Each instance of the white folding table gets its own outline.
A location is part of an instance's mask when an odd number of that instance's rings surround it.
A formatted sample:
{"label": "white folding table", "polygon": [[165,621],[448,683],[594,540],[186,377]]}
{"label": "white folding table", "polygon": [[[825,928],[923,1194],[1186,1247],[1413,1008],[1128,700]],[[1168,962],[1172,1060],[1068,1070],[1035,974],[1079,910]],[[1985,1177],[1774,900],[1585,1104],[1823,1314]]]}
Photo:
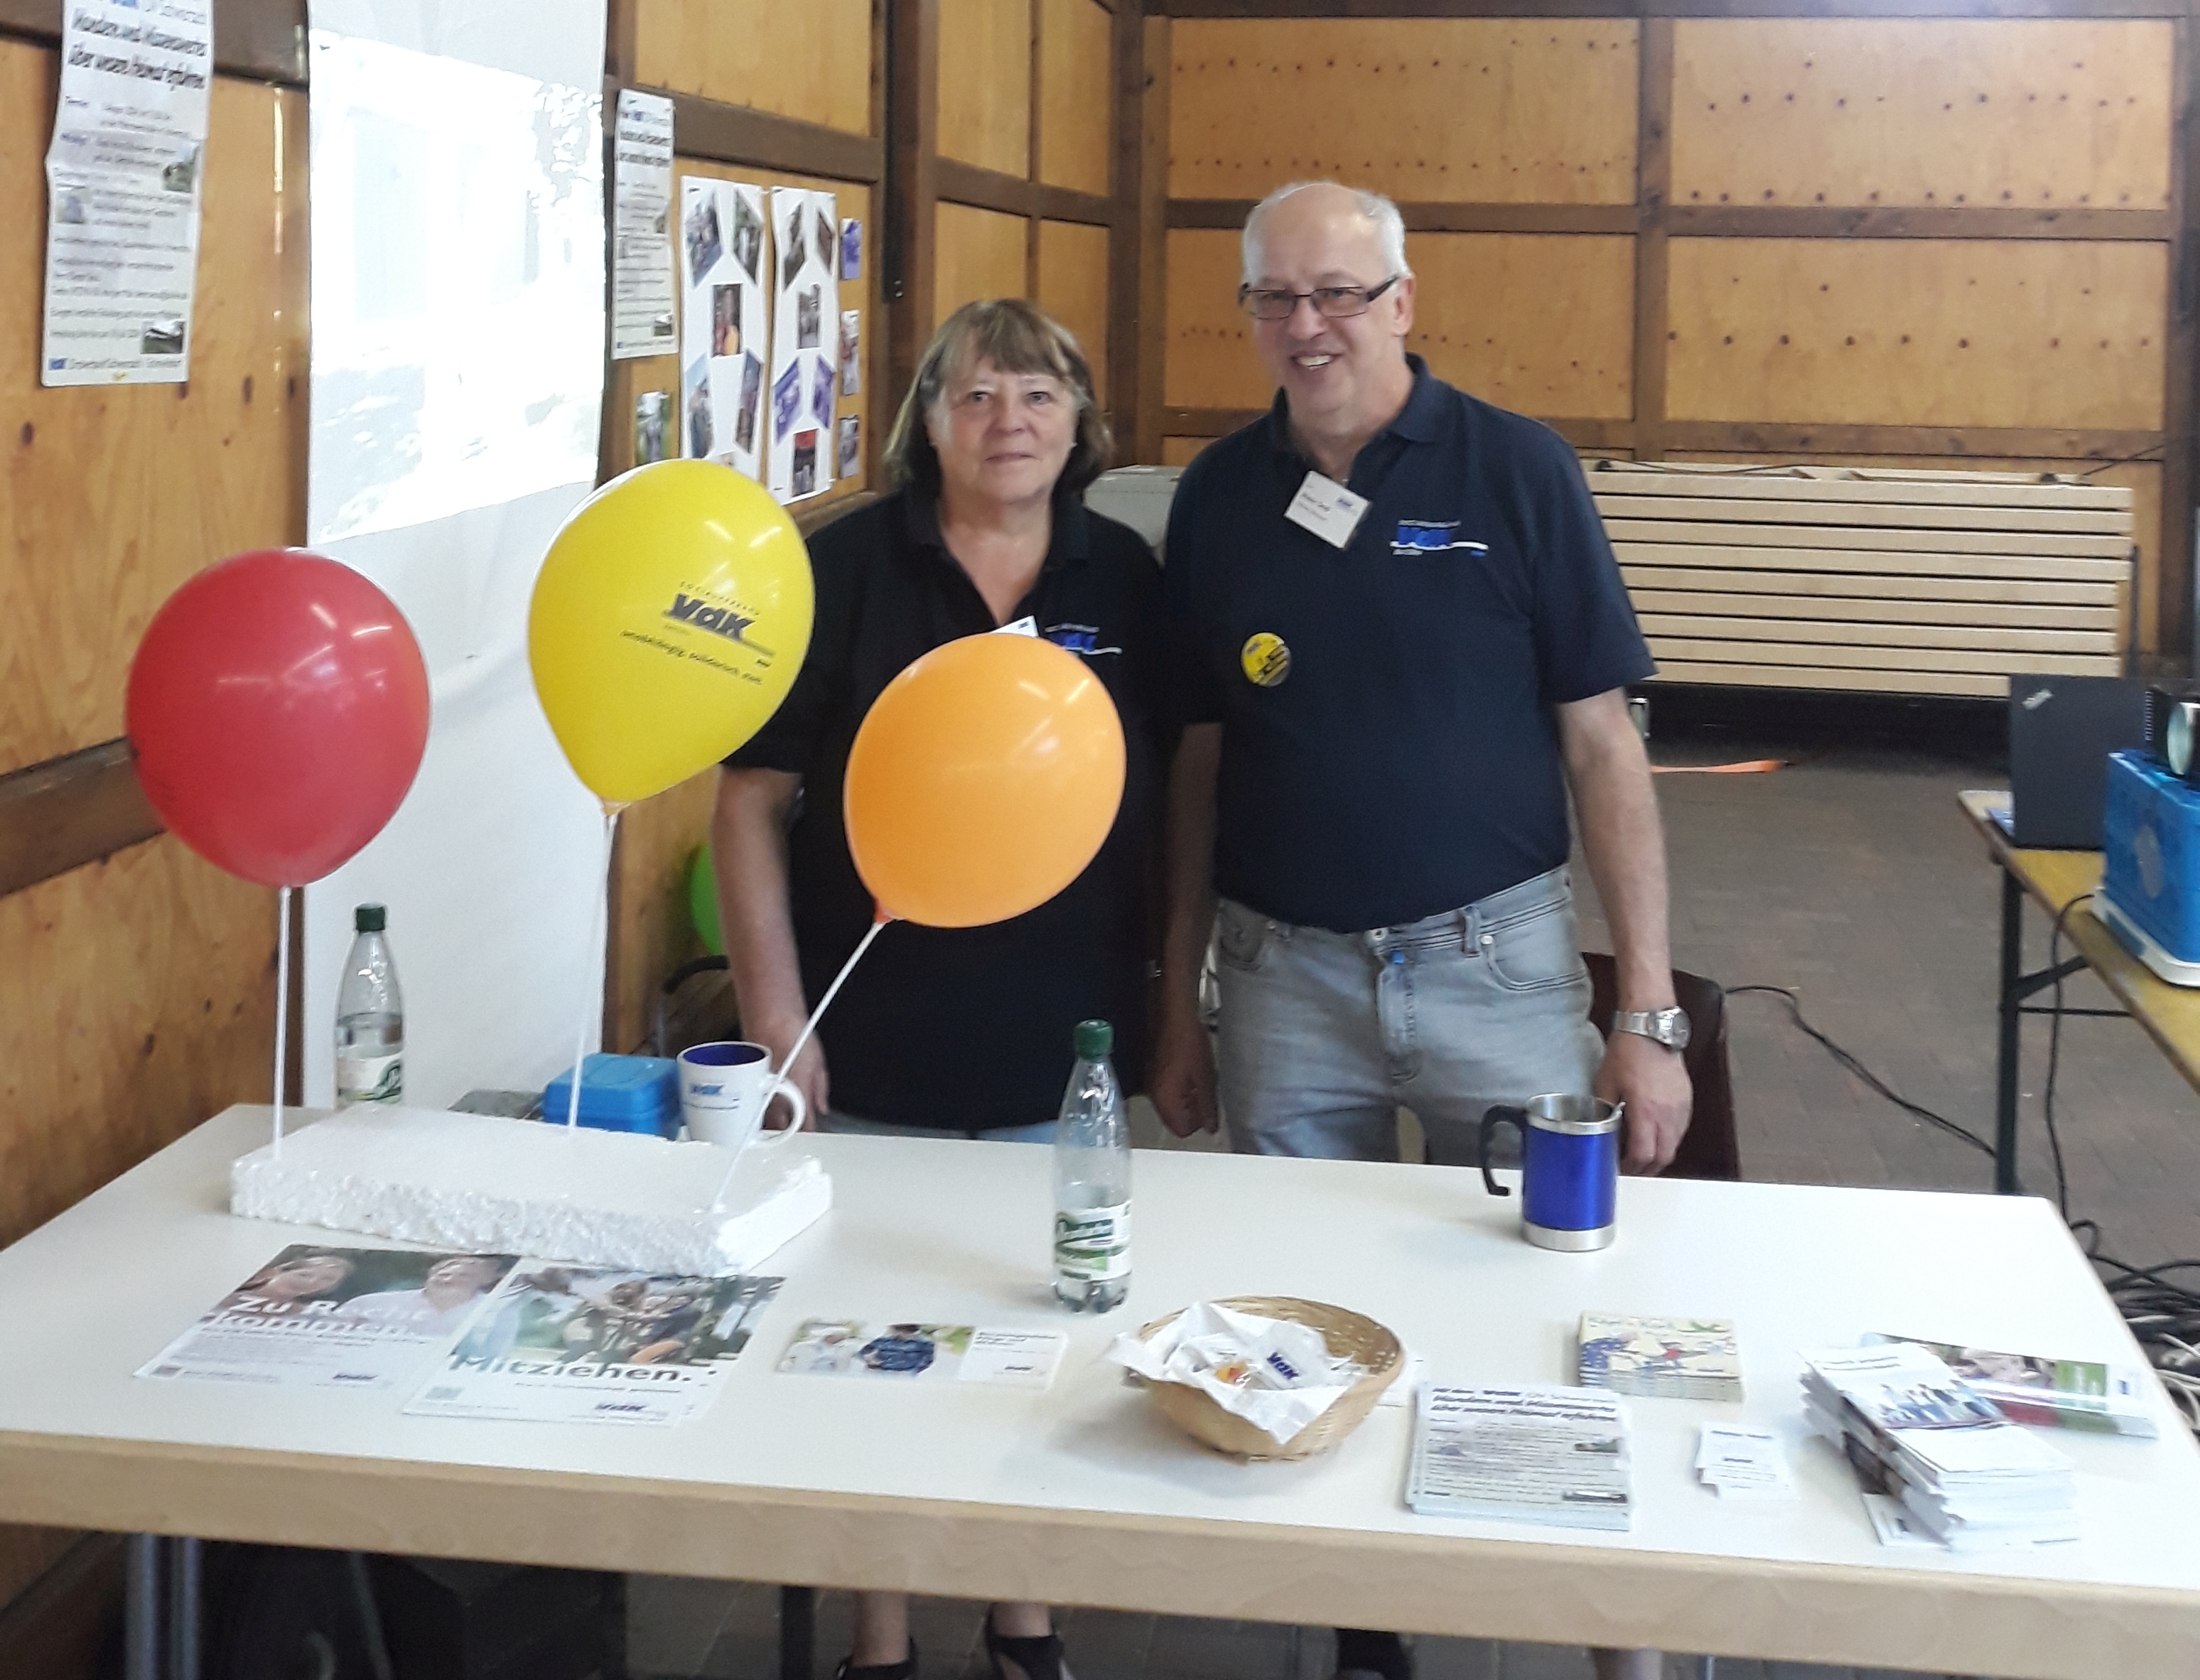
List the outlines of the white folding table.
{"label": "white folding table", "polygon": [[[328,1235],[226,1215],[227,1163],[264,1139],[268,1110],[241,1105],[219,1115],[0,1255],[0,1520],[305,1545],[1495,1638],[1633,1647],[2045,1680],[2121,1680],[2200,1670],[2200,1454],[2159,1393],[2157,1441],[2056,1433],[2080,1467],[2082,1543],[1982,1556],[1881,1547],[1838,1455],[1803,1431],[1795,1350],[1881,1331],[2075,1358],[2139,1362],[2137,1348],[2049,1205],[2012,1197],[1656,1180],[1624,1182],[1618,1244],[1594,1255],[1550,1254],[1518,1239],[1518,1199],[1495,1200],[1464,1169],[1140,1152],[1135,1163],[1135,1277],[1128,1306],[1099,1321],[1060,1314],[1047,1297],[1050,1157],[1033,1146],[830,1136],[811,1144],[835,1180],[834,1211],[775,1258],[787,1282],[708,1415],[665,1430],[406,1418],[398,1396],[136,1380],[132,1372],[284,1244]],[[1392,1326],[1436,1380],[1512,1384],[1567,1379],[1572,1328],[1583,1308],[1734,1318],[1747,1374],[1744,1403],[1633,1400],[1638,1515],[1625,1535],[1415,1517],[1401,1502],[1409,1416],[1383,1408],[1337,1450],[1304,1464],[1238,1464],[1178,1436],[1099,1355],[1114,1333],[1196,1299],[1236,1293],[1296,1294],[1359,1309]],[[797,1323],[808,1316],[1063,1326],[1071,1352],[1048,1391],[778,1375],[773,1366]],[[1723,1504],[1692,1475],[1697,1425],[1747,1419],[1782,1433],[1802,1496],[1792,1504]]]}

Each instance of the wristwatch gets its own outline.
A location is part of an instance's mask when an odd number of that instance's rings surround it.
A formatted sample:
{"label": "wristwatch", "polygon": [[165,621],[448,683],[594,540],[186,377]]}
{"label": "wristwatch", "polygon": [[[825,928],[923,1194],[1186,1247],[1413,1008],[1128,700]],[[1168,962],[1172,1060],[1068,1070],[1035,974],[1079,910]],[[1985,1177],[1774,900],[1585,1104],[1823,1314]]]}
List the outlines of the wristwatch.
{"label": "wristwatch", "polygon": [[1685,1049],[1690,1039],[1690,1024],[1687,1015],[1676,1006],[1653,1011],[1622,1011],[1615,1014],[1612,1030],[1638,1034],[1677,1051]]}

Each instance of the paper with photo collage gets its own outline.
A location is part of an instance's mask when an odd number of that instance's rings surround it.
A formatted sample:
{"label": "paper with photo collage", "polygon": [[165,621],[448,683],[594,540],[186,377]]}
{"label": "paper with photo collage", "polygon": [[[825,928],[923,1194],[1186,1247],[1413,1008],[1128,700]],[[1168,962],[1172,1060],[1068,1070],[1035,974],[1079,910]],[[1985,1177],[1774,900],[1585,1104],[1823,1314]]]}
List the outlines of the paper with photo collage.
{"label": "paper with photo collage", "polygon": [[839,337],[839,226],[834,194],[799,189],[775,188],[772,192],[774,313],[770,385],[771,436],[766,485],[783,503],[805,499],[828,489],[834,480]]}
{"label": "paper with photo collage", "polygon": [[682,456],[719,460],[752,477],[761,479],[767,433],[765,415],[770,250],[767,240],[764,190],[754,185],[704,178],[681,178],[680,235],[682,280],[680,428]]}

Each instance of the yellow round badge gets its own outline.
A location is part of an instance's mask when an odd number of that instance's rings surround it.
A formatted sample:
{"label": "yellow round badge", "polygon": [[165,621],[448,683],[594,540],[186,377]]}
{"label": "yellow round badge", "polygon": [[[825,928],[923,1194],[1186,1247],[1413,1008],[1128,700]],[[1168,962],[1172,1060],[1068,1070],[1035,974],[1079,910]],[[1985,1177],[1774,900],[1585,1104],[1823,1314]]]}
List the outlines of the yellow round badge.
{"label": "yellow round badge", "polygon": [[1264,688],[1274,688],[1284,681],[1290,672],[1291,657],[1289,648],[1279,636],[1264,632],[1249,636],[1241,650],[1241,664],[1249,682]]}

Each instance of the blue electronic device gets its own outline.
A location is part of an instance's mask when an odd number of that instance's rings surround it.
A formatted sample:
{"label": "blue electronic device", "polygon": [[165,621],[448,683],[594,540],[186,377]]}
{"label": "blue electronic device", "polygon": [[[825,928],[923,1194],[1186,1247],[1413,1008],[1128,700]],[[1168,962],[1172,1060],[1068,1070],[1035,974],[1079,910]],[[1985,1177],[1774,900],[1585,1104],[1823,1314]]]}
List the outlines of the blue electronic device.
{"label": "blue electronic device", "polygon": [[[583,1063],[578,1123],[586,1127],[672,1138],[677,1134],[682,1119],[677,1062],[669,1058],[598,1053],[588,1055]],[[543,1095],[541,1116],[546,1121],[565,1125],[571,1099],[571,1069],[567,1069],[551,1082]]]}
{"label": "blue electronic device", "polygon": [[2200,987],[2200,792],[2144,752],[2124,751],[2109,755],[2103,828],[2103,874],[2095,907],[2098,917],[2155,975],[2174,985]]}

